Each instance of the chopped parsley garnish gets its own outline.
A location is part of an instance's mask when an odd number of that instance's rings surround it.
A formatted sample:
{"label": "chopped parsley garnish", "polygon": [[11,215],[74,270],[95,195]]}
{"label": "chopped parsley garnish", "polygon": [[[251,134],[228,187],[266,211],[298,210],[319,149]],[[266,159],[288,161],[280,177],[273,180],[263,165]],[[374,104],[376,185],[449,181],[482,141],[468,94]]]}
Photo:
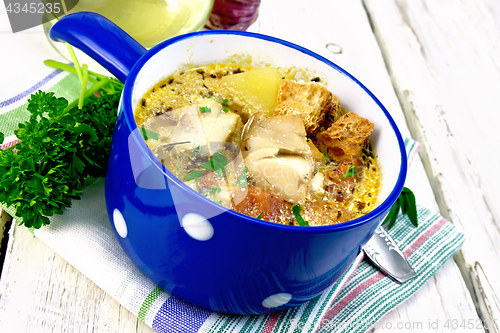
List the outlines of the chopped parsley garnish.
{"label": "chopped parsley garnish", "polygon": [[158,140],[159,138],[159,134],[147,129],[143,128],[144,127],[139,127],[139,129],[145,141],[146,141],[149,139],[154,140]]}
{"label": "chopped parsley garnish", "polygon": [[211,170],[221,177],[223,177],[224,173],[224,170],[227,165],[227,157],[219,152],[218,152],[211,157],[210,156],[210,160],[200,165],[201,168],[207,170]]}
{"label": "chopped parsley garnish", "polygon": [[186,181],[189,181],[198,179],[202,177],[203,175],[203,171],[199,170],[192,170],[185,178]]}
{"label": "chopped parsley garnish", "polygon": [[241,186],[243,187],[248,186],[247,179],[247,167],[245,166],[240,177],[238,181],[234,186]]}
{"label": "chopped parsley garnish", "polygon": [[[206,98],[208,99],[213,99],[217,102],[223,106],[228,107],[229,105],[229,100],[225,98],[223,99],[220,98],[222,97],[213,96],[215,95],[211,95]],[[224,111],[228,109],[225,109],[223,107],[223,111],[227,113],[229,111]],[[205,112],[201,111],[201,108],[200,107],[200,112],[203,113]],[[207,112],[212,112],[210,111],[204,111]],[[209,109],[208,106],[207,108]]]}
{"label": "chopped parsley garnish", "polygon": [[211,113],[211,108],[209,107],[203,106],[205,107],[200,107],[199,109],[201,114],[202,113]]}
{"label": "chopped parsley garnish", "polygon": [[200,145],[196,147],[193,151],[191,155],[193,157],[195,157],[198,153],[200,150]]}
{"label": "chopped parsley garnish", "polygon": [[396,201],[391,208],[386,218],[382,224],[388,223],[388,229],[391,229],[395,224],[398,215],[401,207],[402,213],[407,215],[410,220],[415,227],[418,227],[418,222],[416,204],[415,197],[412,191],[408,188],[404,187],[401,193]]}
{"label": "chopped parsley garnish", "polygon": [[261,214],[256,218],[260,220],[262,217],[264,213],[265,212],[261,212]]}
{"label": "chopped parsley garnish", "polygon": [[222,108],[222,111],[225,113],[229,113],[229,110],[226,108]]}
{"label": "chopped parsley garnish", "polygon": [[292,210],[300,226],[308,226],[308,222],[302,218],[300,214],[301,208],[302,207],[298,204],[297,204],[292,207]]}
{"label": "chopped parsley garnish", "polygon": [[350,166],[349,170],[342,175],[341,179],[343,179],[349,177],[354,177],[355,175],[355,166],[353,165],[351,166]]}
{"label": "chopped parsley garnish", "polygon": [[209,194],[214,195],[221,192],[221,188],[208,188],[207,190]]}

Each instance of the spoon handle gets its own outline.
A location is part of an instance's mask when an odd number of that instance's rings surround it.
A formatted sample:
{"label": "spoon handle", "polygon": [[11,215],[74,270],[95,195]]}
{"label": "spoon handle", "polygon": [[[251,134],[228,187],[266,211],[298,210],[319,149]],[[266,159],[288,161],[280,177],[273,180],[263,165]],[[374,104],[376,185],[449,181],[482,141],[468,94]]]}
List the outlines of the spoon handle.
{"label": "spoon handle", "polygon": [[379,227],[363,249],[365,253],[376,267],[387,274],[391,278],[400,283],[406,282],[416,276],[416,272],[414,271],[397,245],[383,228]]}

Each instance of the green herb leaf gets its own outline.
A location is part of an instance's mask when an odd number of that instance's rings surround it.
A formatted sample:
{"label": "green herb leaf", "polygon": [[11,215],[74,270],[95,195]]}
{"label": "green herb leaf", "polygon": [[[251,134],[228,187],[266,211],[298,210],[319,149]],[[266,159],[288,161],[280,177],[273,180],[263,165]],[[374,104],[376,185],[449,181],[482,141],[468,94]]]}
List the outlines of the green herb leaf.
{"label": "green herb leaf", "polygon": [[223,99],[221,104],[224,106],[229,106],[229,102],[228,99],[225,98]]}
{"label": "green herb leaf", "polygon": [[77,133],[85,134],[89,136],[89,142],[93,142],[97,140],[98,138],[96,131],[96,129],[91,126],[87,124],[77,124],[74,129],[74,132]]}
{"label": "green herb leaf", "polygon": [[193,151],[191,155],[193,157],[195,157],[198,153],[200,150],[200,145],[196,147]]}
{"label": "green herb leaf", "polygon": [[247,167],[245,166],[239,179],[237,183],[232,186],[240,186],[244,187],[248,186],[247,177]]}
{"label": "green herb leaf", "polygon": [[416,201],[414,193],[408,188],[404,187],[400,196],[402,195],[403,199],[406,203],[406,213],[412,223],[415,227],[418,227],[418,219],[417,214]]}
{"label": "green herb leaf", "polygon": [[212,160],[210,158],[209,161],[206,162],[200,165],[201,168],[207,170],[213,170],[212,164]]}
{"label": "green herb leaf", "polygon": [[209,194],[214,195],[221,192],[221,188],[208,188],[207,190]]}
{"label": "green herb leaf", "polygon": [[297,204],[292,207],[292,210],[300,226],[308,226],[308,222],[303,219],[300,214],[301,208],[302,207],[298,204]]}
{"label": "green herb leaf", "polygon": [[82,109],[85,98],[85,93],[87,89],[88,77],[88,68],[87,64],[83,64],[82,67],[83,78],[81,80],[81,88],[79,100],[78,104],[78,108]]}
{"label": "green herb leaf", "polygon": [[203,169],[207,170],[211,170],[218,174],[222,178],[224,174],[224,170],[227,165],[227,157],[219,152],[218,152],[211,157],[210,157],[209,161],[206,162],[199,166]]}
{"label": "green herb leaf", "polygon": [[1,131],[0,133],[0,144],[2,144],[4,140],[4,138],[5,138],[3,133]]}
{"label": "green herb leaf", "polygon": [[144,127],[139,127],[139,129],[145,141],[150,140],[148,139],[155,140],[159,140],[159,134],[147,129],[143,128]]}
{"label": "green herb leaf", "polygon": [[260,220],[261,218],[262,220],[262,217],[264,213],[265,212],[261,212],[259,216],[256,218]]}
{"label": "green herb leaf", "polygon": [[400,208],[400,204],[399,200],[395,202],[394,206],[396,206],[395,211],[395,212],[391,218],[390,223],[389,221],[388,229],[390,230],[394,225],[398,215]]}
{"label": "green herb leaf", "polygon": [[192,170],[187,176],[186,174],[185,180],[188,181],[195,180],[201,178],[203,175],[203,171],[199,170]]}
{"label": "green herb leaf", "polygon": [[229,113],[230,111],[226,108],[222,108],[222,111],[225,113]]}
{"label": "green herb leaf", "polygon": [[394,226],[397,216],[401,208],[402,213],[407,215],[410,220],[415,227],[418,227],[418,221],[416,203],[415,197],[412,191],[408,188],[404,187],[400,195],[392,207],[383,223],[381,224],[385,224],[389,222],[388,229],[390,229]]}
{"label": "green herb leaf", "polygon": [[205,107],[200,107],[199,109],[201,114],[202,113],[211,113],[211,108],[209,107],[203,106]]}
{"label": "green herb leaf", "polygon": [[401,193],[397,200],[400,202],[401,210],[401,211],[403,214],[407,214],[408,204],[408,202],[405,195],[404,195],[402,191]]}
{"label": "green herb leaf", "polygon": [[355,166],[353,165],[351,166],[350,166],[349,170],[342,175],[341,179],[343,179],[347,177],[354,177],[356,172],[355,170]]}
{"label": "green herb leaf", "polygon": [[397,217],[399,212],[400,208],[399,200],[396,200],[396,201],[391,208],[388,215],[382,224],[383,225],[389,222],[388,229],[391,229],[395,223]]}

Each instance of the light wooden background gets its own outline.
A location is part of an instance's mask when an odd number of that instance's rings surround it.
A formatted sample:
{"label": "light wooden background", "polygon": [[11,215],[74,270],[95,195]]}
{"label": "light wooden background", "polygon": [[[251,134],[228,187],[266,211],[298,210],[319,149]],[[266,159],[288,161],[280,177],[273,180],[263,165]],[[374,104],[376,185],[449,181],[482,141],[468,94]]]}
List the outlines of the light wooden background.
{"label": "light wooden background", "polygon": [[[391,113],[404,133],[410,134],[422,144],[421,159],[414,161],[407,184],[416,193],[418,202],[438,211],[464,231],[467,239],[461,251],[451,260],[413,296],[382,320],[372,331],[381,332],[500,332],[492,323],[500,320],[500,302],[497,295],[500,291],[500,207],[499,155],[500,85],[500,2],[491,0],[262,0],[259,18],[249,30],[276,36],[304,46],[332,60],[354,75],[378,96]],[[149,328],[22,227],[10,227],[6,259],[0,281],[0,332],[153,332]],[[475,329],[445,327],[446,320],[473,321]],[[488,330],[476,324],[483,320]],[[435,321],[439,325],[430,327]]]}

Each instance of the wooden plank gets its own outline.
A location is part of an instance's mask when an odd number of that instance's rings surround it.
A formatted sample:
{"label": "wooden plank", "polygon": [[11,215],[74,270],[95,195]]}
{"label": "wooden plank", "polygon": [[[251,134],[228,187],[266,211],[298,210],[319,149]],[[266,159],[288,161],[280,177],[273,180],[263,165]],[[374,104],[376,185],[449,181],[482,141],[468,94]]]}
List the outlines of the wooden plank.
{"label": "wooden plank", "polygon": [[150,333],[154,331],[146,325],[58,255],[47,246],[36,238],[23,226],[15,226],[11,228],[9,235],[9,242],[7,250],[7,256],[0,281],[0,327],[9,332],[114,332],[118,333],[130,332]]}
{"label": "wooden plank", "polygon": [[498,331],[498,327],[493,327],[493,321],[500,319],[500,304],[498,297],[500,290],[500,272],[498,264],[500,260],[500,213],[498,205],[500,197],[500,177],[496,169],[500,163],[500,156],[494,150],[500,143],[497,126],[500,116],[498,112],[500,100],[500,28],[497,15],[500,9],[498,2],[483,0],[452,1],[364,0],[375,34],[380,44],[397,94],[402,104],[412,133],[423,145],[423,160],[442,214],[451,220],[465,232],[467,239],[460,254],[456,258],[482,318],[488,325],[491,331]]}
{"label": "wooden plank", "polygon": [[[5,234],[6,233],[9,231],[5,229],[9,228],[8,227],[10,221],[11,223],[11,218],[1,207],[0,209],[0,243],[1,245],[4,240]],[[0,257],[3,254],[0,248]]]}
{"label": "wooden plank", "polygon": [[2,268],[6,257],[6,253],[8,242],[8,233],[10,229],[10,227],[12,223],[12,219],[1,207],[0,210],[0,278],[1,276]]}

